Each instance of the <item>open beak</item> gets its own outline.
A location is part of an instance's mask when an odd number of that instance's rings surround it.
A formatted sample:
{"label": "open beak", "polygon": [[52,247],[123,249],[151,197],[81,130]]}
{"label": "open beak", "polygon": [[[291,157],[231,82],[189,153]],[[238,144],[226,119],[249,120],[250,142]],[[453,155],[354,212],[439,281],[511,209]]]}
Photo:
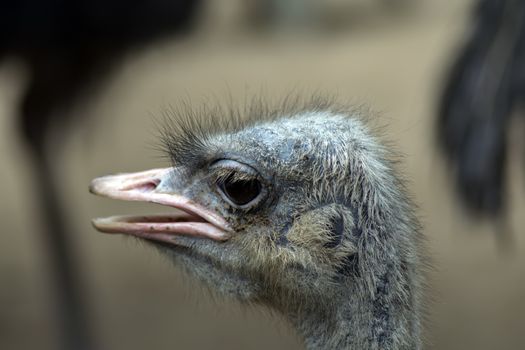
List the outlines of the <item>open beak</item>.
{"label": "open beak", "polygon": [[142,172],[112,175],[96,178],[90,183],[90,192],[97,195],[122,200],[150,202],[172,207],[180,210],[173,214],[140,216],[114,216],[106,218],[97,218],[92,221],[95,228],[102,232],[127,234],[150,240],[158,241],[171,244],[176,244],[175,239],[177,235],[182,235],[207,238],[218,241],[228,240],[231,230],[228,224],[222,217],[185,197],[180,195],[166,192],[161,184],[170,183],[170,177],[172,173],[172,167],[163,169],[155,169]]}

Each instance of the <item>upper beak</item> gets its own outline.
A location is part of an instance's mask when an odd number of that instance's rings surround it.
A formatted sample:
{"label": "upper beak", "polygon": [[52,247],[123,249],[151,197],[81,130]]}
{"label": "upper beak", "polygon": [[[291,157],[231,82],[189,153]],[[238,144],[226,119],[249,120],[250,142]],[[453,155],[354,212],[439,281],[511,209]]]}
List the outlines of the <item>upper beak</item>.
{"label": "upper beak", "polygon": [[181,195],[166,192],[161,184],[171,183],[172,167],[162,169],[155,169],[141,172],[112,175],[96,178],[90,183],[90,192],[97,195],[121,200],[150,202],[173,207],[182,211],[173,214],[145,216],[115,216],[107,218],[98,218],[93,220],[93,224],[100,232],[130,234],[142,238],[175,244],[176,235],[184,235],[208,238],[217,241],[223,241],[229,239],[230,226],[221,216]]}

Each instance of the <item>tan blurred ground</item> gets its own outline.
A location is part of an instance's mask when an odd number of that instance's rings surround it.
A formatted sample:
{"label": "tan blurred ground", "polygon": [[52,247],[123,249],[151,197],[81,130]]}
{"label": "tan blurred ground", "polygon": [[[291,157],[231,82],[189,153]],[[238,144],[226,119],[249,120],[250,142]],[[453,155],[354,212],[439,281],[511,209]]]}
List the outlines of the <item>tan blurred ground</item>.
{"label": "tan blurred ground", "polygon": [[[445,173],[445,166],[433,148],[432,131],[436,97],[442,77],[464,28],[469,1],[427,0],[406,12],[387,14],[376,5],[358,5],[348,16],[349,25],[317,32],[284,35],[245,33],[230,6],[214,5],[198,33],[184,41],[162,45],[130,58],[105,88],[84,107],[75,112],[97,117],[96,122],[84,125],[67,143],[64,166],[56,171],[62,176],[65,204],[70,220],[71,232],[81,259],[94,325],[104,349],[297,349],[300,344],[285,324],[276,317],[257,309],[243,310],[234,303],[210,301],[208,294],[188,282],[158,254],[131,240],[98,234],[90,226],[90,218],[117,213],[152,211],[153,207],[112,202],[90,196],[86,188],[91,178],[106,173],[136,170],[166,165],[150,145],[155,143],[152,114],[159,114],[161,107],[188,97],[197,104],[207,95],[225,96],[228,90],[236,100],[264,89],[272,97],[296,89],[335,93],[341,98],[367,103],[380,113],[380,124],[388,123],[386,133],[406,156],[403,169],[411,180],[409,188],[418,204],[436,269],[431,275],[429,292],[435,301],[429,312],[428,349],[525,349],[525,195],[522,168],[513,164],[510,220],[513,233],[506,252],[502,249],[488,225],[468,220],[458,207]],[[0,180],[0,349],[54,349],[57,343],[50,317],[51,306],[45,271],[45,255],[39,250],[38,219],[33,211],[28,163],[15,136],[13,113],[22,83],[18,79],[24,73],[13,64],[0,69]]]}

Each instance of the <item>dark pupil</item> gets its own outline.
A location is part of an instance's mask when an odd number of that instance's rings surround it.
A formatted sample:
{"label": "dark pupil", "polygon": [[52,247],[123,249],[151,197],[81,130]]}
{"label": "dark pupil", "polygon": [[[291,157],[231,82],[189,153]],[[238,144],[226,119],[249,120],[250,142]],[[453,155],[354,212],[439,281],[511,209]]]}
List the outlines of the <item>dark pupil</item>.
{"label": "dark pupil", "polygon": [[220,184],[220,186],[223,191],[228,197],[232,202],[238,205],[242,205],[246,204],[250,202],[258,196],[261,191],[261,185],[259,181],[255,179],[249,180],[234,180],[230,175],[225,181]]}

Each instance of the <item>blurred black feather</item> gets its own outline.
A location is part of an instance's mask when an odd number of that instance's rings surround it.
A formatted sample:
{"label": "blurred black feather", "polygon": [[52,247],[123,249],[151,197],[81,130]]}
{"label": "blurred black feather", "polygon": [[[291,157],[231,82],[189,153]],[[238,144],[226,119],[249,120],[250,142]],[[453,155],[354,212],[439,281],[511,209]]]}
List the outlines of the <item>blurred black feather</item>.
{"label": "blurred black feather", "polygon": [[466,206],[472,213],[500,217],[505,207],[507,156],[507,138],[511,117],[516,107],[525,96],[525,0],[482,0],[477,4],[472,31],[449,74],[439,108],[437,127],[437,134],[440,147],[450,162],[456,177],[456,181],[460,196]]}

